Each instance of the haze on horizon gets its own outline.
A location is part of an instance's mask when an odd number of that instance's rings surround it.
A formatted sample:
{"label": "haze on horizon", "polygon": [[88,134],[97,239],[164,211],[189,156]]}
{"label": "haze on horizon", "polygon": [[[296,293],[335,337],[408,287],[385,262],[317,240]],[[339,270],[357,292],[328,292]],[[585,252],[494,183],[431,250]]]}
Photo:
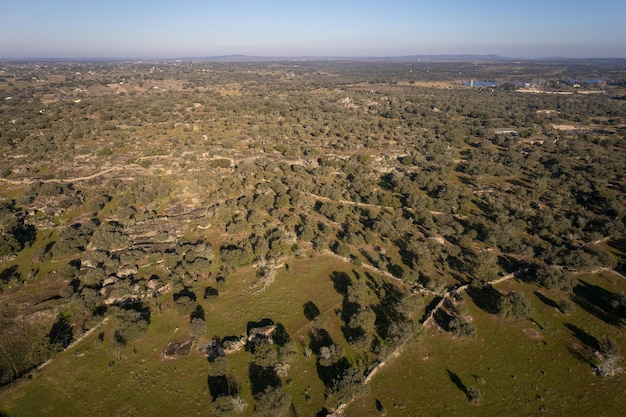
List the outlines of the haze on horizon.
{"label": "haze on horizon", "polygon": [[260,56],[388,56],[454,54],[493,54],[516,58],[568,57],[573,58],[626,58],[626,2],[613,0],[582,1],[544,0],[507,1],[477,0],[470,2],[459,0],[444,0],[437,2],[390,0],[383,3],[371,0],[354,1],[324,0],[309,3],[277,0],[264,1],[234,0],[229,2],[185,0],[176,1],[152,0],[93,2],[70,0],[55,2],[44,0],[21,0],[3,4],[3,23],[0,27],[0,59],[57,58],[163,58],[196,57],[237,54]]}

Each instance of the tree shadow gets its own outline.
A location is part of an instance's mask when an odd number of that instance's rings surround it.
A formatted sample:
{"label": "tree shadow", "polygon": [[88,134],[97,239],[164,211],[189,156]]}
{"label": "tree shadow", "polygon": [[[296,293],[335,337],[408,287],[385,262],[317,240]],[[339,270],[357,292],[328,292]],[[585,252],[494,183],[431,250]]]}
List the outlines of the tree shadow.
{"label": "tree shadow", "polygon": [[381,294],[381,290],[377,291],[380,301],[381,305],[385,307],[390,309],[395,307],[399,302],[403,296],[402,292],[394,285],[383,281],[380,287],[385,293]]}
{"label": "tree shadow", "polygon": [[285,327],[282,323],[278,322],[276,324],[276,329],[272,335],[273,340],[276,345],[281,347],[286,345],[291,339]]}
{"label": "tree shadow", "polygon": [[372,309],[376,316],[375,323],[375,327],[376,331],[381,338],[385,340],[387,339],[389,333],[389,329],[390,325],[394,322],[393,317],[388,308],[381,304],[373,305]]}
{"label": "tree shadow", "polygon": [[281,386],[281,383],[280,379],[273,368],[260,366],[254,363],[250,363],[249,368],[249,378],[251,386],[251,389],[253,396],[263,392],[268,386],[275,387]]}
{"label": "tree shadow", "polygon": [[73,338],[73,329],[71,324],[68,319],[68,317],[62,314],[59,314],[57,320],[53,325],[48,335],[47,336],[49,340],[49,344],[56,346],[60,349],[64,349],[69,346]]}
{"label": "tree shadow", "polygon": [[219,375],[217,376],[209,376],[207,381],[209,390],[213,401],[215,401],[218,397],[222,396],[226,396],[230,395],[229,388],[228,378],[224,375]]}
{"label": "tree shadow", "polygon": [[[333,414],[330,410],[324,407],[317,413],[316,413],[315,417],[326,417]],[[0,417],[2,417],[1,415]]]}
{"label": "tree shadow", "polygon": [[21,276],[18,271],[18,267],[17,265],[13,265],[5,269],[0,272],[0,283],[7,282],[11,280],[11,278],[15,278],[20,281],[21,277]]}
{"label": "tree shadow", "polygon": [[401,265],[392,263],[393,262],[388,262],[387,265],[387,271],[392,274],[395,278],[402,279],[404,276],[404,270]]}
{"label": "tree shadow", "polygon": [[312,321],[321,314],[321,312],[317,306],[311,301],[307,301],[303,306],[304,314],[307,319],[307,320]]}
{"label": "tree shadow", "polygon": [[191,314],[191,319],[198,318],[204,320],[205,320],[205,312],[203,307],[199,304],[198,304],[195,309]]}
{"label": "tree shadow", "polygon": [[571,346],[567,346],[568,350],[573,357],[579,361],[585,363],[591,367],[595,366],[593,362],[587,357],[577,350]]}
{"label": "tree shadow", "polygon": [[187,298],[192,302],[196,302],[197,298],[195,293],[193,292],[191,288],[185,286],[182,290],[177,293],[176,292],[173,296],[174,301],[178,301]]}
{"label": "tree shadow", "polygon": [[344,272],[335,271],[331,273],[330,277],[336,291],[341,295],[346,296],[348,287],[352,282],[352,281],[348,274]]}
{"label": "tree shadow", "polygon": [[323,382],[324,386],[328,388],[332,387],[339,376],[343,375],[346,370],[350,368],[350,364],[347,358],[343,357],[338,361],[330,366],[322,366],[318,362],[316,366],[319,379]]}
{"label": "tree shadow", "polygon": [[264,327],[266,326],[273,325],[274,324],[273,320],[272,320],[268,318],[264,318],[257,322],[251,321],[247,322],[246,330],[246,334],[249,334],[251,329],[256,328]]}
{"label": "tree shadow", "polygon": [[28,245],[32,245],[32,244],[36,239],[36,230],[35,226],[28,224],[24,224],[21,228],[16,231],[15,236],[16,240],[20,243],[22,249],[23,248]]}
{"label": "tree shadow", "polygon": [[399,254],[401,258],[402,263],[409,268],[413,268],[417,262],[418,258],[414,253],[407,249],[407,244],[403,240],[399,240],[395,242],[399,248]]}
{"label": "tree shadow", "polygon": [[588,333],[583,329],[576,326],[570,323],[564,323],[565,327],[572,332],[572,333],[581,343],[590,348],[594,350],[600,350],[600,344],[598,340],[593,336]]}
{"label": "tree shadow", "polygon": [[622,327],[623,321],[624,311],[620,312],[612,303],[614,296],[612,292],[598,286],[589,283],[583,280],[579,280],[578,285],[575,286],[573,290],[574,295],[573,300],[582,308],[608,324]]}
{"label": "tree shadow", "polygon": [[352,342],[361,338],[365,336],[365,330],[360,327],[354,328],[349,327],[348,325],[345,325],[341,327],[341,329],[345,339],[349,342]]}
{"label": "tree shadow", "polygon": [[448,369],[446,369],[447,372],[450,379],[455,385],[459,390],[460,390],[469,398],[467,387],[465,385],[457,374]]}
{"label": "tree shadow", "polygon": [[358,312],[362,307],[357,303],[350,302],[347,298],[344,298],[342,303],[341,318],[346,324],[349,323],[351,317]]}
{"label": "tree shadow", "polygon": [[375,399],[375,405],[378,412],[382,414],[386,412],[386,410],[382,403],[379,399]]}
{"label": "tree shadow", "polygon": [[309,347],[315,354],[319,354],[320,348],[324,346],[329,346],[334,343],[332,338],[328,332],[324,329],[315,328],[309,331],[309,336],[310,340]]}
{"label": "tree shadow", "polygon": [[360,247],[359,252],[366,260],[367,262],[373,266],[378,268],[379,266],[378,260],[374,259],[367,251],[361,248]]}
{"label": "tree shadow", "polygon": [[206,299],[217,297],[219,295],[219,291],[215,288],[211,286],[207,286],[204,291],[203,298]]}
{"label": "tree shadow", "polygon": [[498,302],[502,296],[500,292],[491,285],[486,284],[479,288],[471,285],[467,289],[467,293],[475,304],[484,311],[491,314],[496,314],[498,311]]}
{"label": "tree shadow", "polygon": [[553,300],[544,295],[540,292],[538,291],[534,291],[534,295],[545,304],[551,307],[552,307],[556,308],[560,310],[560,309],[557,303]]}
{"label": "tree shadow", "polygon": [[448,312],[441,308],[434,313],[433,318],[438,326],[446,331],[450,331],[450,323],[454,317],[448,313]]}

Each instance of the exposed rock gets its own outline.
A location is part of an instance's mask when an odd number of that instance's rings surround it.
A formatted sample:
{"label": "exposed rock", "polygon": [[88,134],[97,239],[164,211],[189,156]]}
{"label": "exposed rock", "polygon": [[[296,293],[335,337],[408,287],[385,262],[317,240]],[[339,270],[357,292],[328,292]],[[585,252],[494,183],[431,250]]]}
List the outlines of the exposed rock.
{"label": "exposed rock", "polygon": [[188,356],[191,350],[193,343],[193,338],[189,338],[182,341],[176,342],[172,342],[167,345],[162,353],[163,359],[174,359],[182,357]]}
{"label": "exposed rock", "polygon": [[117,283],[119,280],[119,278],[115,276],[110,276],[103,280],[102,287],[105,287],[109,285]]}
{"label": "exposed rock", "polygon": [[151,290],[154,290],[160,287],[160,281],[157,279],[152,278],[154,279],[150,279],[147,284],[147,288]]}
{"label": "exposed rock", "polygon": [[121,267],[117,270],[117,275],[119,278],[123,278],[135,275],[137,273],[138,269],[137,265],[125,265]]}
{"label": "exposed rock", "polygon": [[86,258],[81,260],[81,267],[84,268],[88,268],[93,269],[97,268],[97,263],[95,260]]}
{"label": "exposed rock", "polygon": [[264,341],[268,341],[268,342],[273,344],[272,335],[276,329],[276,325],[270,324],[272,325],[267,325],[262,327],[252,328],[248,331],[248,342]]}
{"label": "exposed rock", "polygon": [[245,345],[246,341],[244,336],[237,337],[233,336],[233,337],[224,338],[222,342],[223,351],[226,355],[234,353],[240,350]]}

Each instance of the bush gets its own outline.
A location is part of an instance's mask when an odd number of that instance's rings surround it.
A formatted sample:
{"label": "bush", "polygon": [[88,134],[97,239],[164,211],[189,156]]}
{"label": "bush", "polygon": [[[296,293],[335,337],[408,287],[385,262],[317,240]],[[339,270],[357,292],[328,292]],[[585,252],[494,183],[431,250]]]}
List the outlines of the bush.
{"label": "bush", "polygon": [[263,391],[255,396],[256,401],[254,409],[255,415],[259,417],[279,417],[285,415],[289,410],[291,403],[291,398],[281,386],[275,387],[269,386]]}
{"label": "bush", "polygon": [[332,393],[339,403],[348,403],[352,398],[364,395],[368,390],[368,386],[364,384],[365,379],[363,373],[359,368],[351,367],[344,372],[342,376],[334,381],[332,388]]}
{"label": "bush", "polygon": [[571,273],[568,272],[557,266],[540,266],[535,273],[535,278],[537,283],[542,286],[549,289],[557,289],[569,292],[571,291],[574,285],[574,280]]}
{"label": "bush", "polygon": [[567,299],[563,299],[558,302],[558,307],[560,311],[564,314],[568,314],[574,311],[575,309],[574,303],[571,300]]}
{"label": "bush", "polygon": [[470,323],[460,317],[456,317],[451,320],[449,324],[449,328],[452,333],[458,337],[467,337],[472,338],[476,336],[476,328]]}
{"label": "bush", "polygon": [[501,296],[498,302],[498,314],[507,319],[526,319],[530,317],[532,313],[532,308],[528,299],[520,292],[513,291],[503,296]]}
{"label": "bush", "polygon": [[470,403],[475,404],[479,404],[482,400],[483,396],[482,393],[479,388],[472,386],[467,389],[467,396]]}
{"label": "bush", "polygon": [[228,245],[220,249],[220,260],[224,263],[234,267],[241,267],[246,266],[251,264],[254,258],[254,254],[248,250],[232,245]]}
{"label": "bush", "polygon": [[199,317],[195,317],[191,319],[190,324],[190,331],[192,335],[193,336],[197,338],[204,336],[206,332],[207,326],[205,320]]}

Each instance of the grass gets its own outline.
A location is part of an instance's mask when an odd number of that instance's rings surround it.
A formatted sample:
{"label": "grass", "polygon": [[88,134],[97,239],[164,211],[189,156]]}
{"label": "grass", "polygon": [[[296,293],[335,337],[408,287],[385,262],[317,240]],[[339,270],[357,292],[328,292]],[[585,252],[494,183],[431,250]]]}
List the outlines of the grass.
{"label": "grass", "polygon": [[[377,415],[376,399],[384,406],[389,416],[482,415],[486,416],[501,415],[521,416],[542,414],[551,415],[594,415],[607,416],[620,415],[623,411],[623,396],[626,391],[626,380],[624,375],[608,378],[598,378],[592,371],[591,366],[572,351],[573,347],[582,344],[571,329],[577,327],[595,338],[605,333],[615,339],[624,351],[626,337],[621,328],[608,324],[579,307],[569,315],[565,315],[543,302],[533,293],[538,287],[518,282],[512,282],[498,288],[502,291],[513,289],[524,291],[535,309],[532,318],[538,325],[529,320],[509,322],[480,310],[470,302],[470,311],[479,335],[474,339],[459,339],[438,330],[430,330],[421,343],[409,346],[405,352],[372,380],[371,393],[353,403],[345,415]],[[626,284],[623,278],[602,276],[585,277],[597,284],[610,280],[610,285],[624,289]],[[479,387],[484,399],[477,405],[470,404],[465,391],[472,386]]]}
{"label": "grass", "polygon": [[[596,360],[584,343],[604,335],[610,336],[624,349],[626,338],[621,327],[602,321],[603,315],[590,312],[577,303],[573,313],[564,315],[550,301],[562,300],[563,294],[539,288],[533,284],[511,280],[498,285],[498,291],[523,291],[534,309],[532,320],[509,321],[487,313],[465,298],[478,333],[475,339],[459,339],[432,327],[421,341],[409,345],[371,380],[370,393],[352,402],[345,415],[378,415],[377,402],[385,408],[388,416],[481,415],[620,415],[626,384],[624,377],[600,378],[594,375],[589,362]],[[0,411],[12,416],[119,415],[210,415],[212,397],[207,385],[208,361],[194,350],[187,358],[163,361],[159,355],[168,342],[184,340],[189,335],[188,316],[181,316],[169,294],[150,302],[152,320],[147,332],[120,351],[113,347],[111,322],[74,347],[62,353],[28,381],[22,381],[0,390]],[[325,326],[334,342],[343,346],[350,359],[353,355],[341,331],[342,322],[335,312],[341,307],[342,296],[335,290],[330,274],[341,270],[354,279],[354,271],[365,277],[362,269],[327,256],[316,255],[310,258],[290,261],[289,270],[281,269],[274,282],[263,291],[250,286],[256,279],[253,268],[242,268],[229,278],[215,301],[201,300],[202,290],[209,282],[198,282],[194,289],[205,312],[207,327],[206,338],[245,334],[247,322],[268,318],[281,323],[298,347],[298,357],[292,362],[288,377],[281,380],[297,415],[314,415],[327,405],[324,395],[325,388],[317,373],[315,357],[305,358],[301,346],[309,343],[309,331],[312,327],[303,312],[304,303],[313,302],[326,317]],[[242,350],[228,357],[229,380],[236,381],[248,406],[242,415],[252,416],[254,402],[249,382],[250,353]],[[613,292],[626,289],[626,280],[616,274],[608,273],[578,277],[588,283]],[[469,403],[467,393],[471,387],[478,387],[483,397],[478,405]]]}
{"label": "grass", "polygon": [[[0,410],[10,416],[123,415],[205,415],[210,414],[211,396],[207,386],[208,360],[193,349],[189,356],[178,360],[161,360],[160,353],[167,343],[184,339],[189,334],[188,317],[181,317],[169,294],[151,303],[152,320],[147,332],[140,339],[130,342],[120,353],[121,359],[116,359],[118,352],[113,347],[111,322],[72,348],[60,354],[30,380],[19,382],[0,390]],[[350,275],[352,267],[332,258],[318,257],[291,262],[290,272],[282,270],[270,287],[257,294],[249,286],[255,278],[252,269],[241,269],[231,277],[215,302],[200,300],[206,312],[207,337],[245,334],[248,322],[269,318],[284,325],[292,340],[298,345],[309,342],[308,331],[312,325],[304,316],[303,307],[306,302],[314,302],[327,318],[327,329],[335,342],[347,346],[340,330],[341,322],[333,311],[341,306],[341,297],[335,290],[329,275],[334,271],[344,271]],[[318,379],[314,357],[305,359],[299,347],[299,357],[293,362],[289,377],[283,383],[299,415],[315,415],[325,404],[323,383]],[[248,364],[251,360],[251,354],[242,350],[228,357],[230,377],[239,383],[241,396],[249,404],[243,415],[252,415],[254,403],[249,385]],[[98,336],[101,331],[105,337],[102,342]]]}

